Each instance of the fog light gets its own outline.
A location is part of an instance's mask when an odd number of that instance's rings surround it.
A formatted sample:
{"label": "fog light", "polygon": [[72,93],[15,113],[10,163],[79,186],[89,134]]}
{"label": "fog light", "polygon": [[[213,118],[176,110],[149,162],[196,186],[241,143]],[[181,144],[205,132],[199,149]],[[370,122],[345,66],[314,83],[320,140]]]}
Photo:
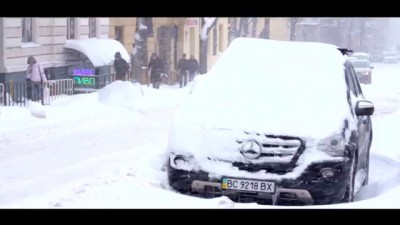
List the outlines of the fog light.
{"label": "fog light", "polygon": [[179,155],[175,157],[174,160],[174,164],[178,166],[181,166],[186,163],[186,159],[182,156]]}
{"label": "fog light", "polygon": [[324,179],[325,178],[332,178],[335,174],[334,170],[330,168],[322,168],[320,172]]}

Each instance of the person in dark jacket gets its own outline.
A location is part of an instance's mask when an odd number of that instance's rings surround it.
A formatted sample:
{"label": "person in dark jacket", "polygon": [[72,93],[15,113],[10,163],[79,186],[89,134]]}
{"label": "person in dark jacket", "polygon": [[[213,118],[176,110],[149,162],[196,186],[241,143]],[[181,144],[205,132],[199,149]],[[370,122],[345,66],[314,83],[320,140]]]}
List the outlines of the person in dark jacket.
{"label": "person in dark jacket", "polygon": [[188,60],[186,58],[186,54],[183,54],[181,59],[178,62],[177,66],[178,74],[178,78],[181,89],[182,87],[187,85],[188,73]]}
{"label": "person in dark jacket", "polygon": [[199,67],[199,63],[198,62],[194,57],[195,56],[191,55],[189,60],[188,61],[189,80],[192,81],[193,81],[194,78],[198,72]]}
{"label": "person in dark jacket", "polygon": [[148,65],[148,69],[150,72],[150,80],[152,84],[153,88],[159,89],[162,79],[161,80],[161,75],[164,71],[164,65],[162,61],[159,57],[159,56],[154,53],[152,53],[150,61]]}
{"label": "person in dark jacket", "polygon": [[120,52],[116,52],[114,56],[115,57],[114,64],[114,68],[116,75],[116,80],[120,80],[124,81],[126,80],[126,76],[128,72],[130,67],[126,60],[121,57],[121,53]]}

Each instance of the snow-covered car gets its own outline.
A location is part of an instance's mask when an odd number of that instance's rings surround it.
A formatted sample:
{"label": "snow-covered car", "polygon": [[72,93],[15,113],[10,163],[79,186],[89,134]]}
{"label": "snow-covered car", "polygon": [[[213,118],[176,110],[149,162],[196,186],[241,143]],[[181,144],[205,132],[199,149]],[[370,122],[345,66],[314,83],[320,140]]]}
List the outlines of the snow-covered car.
{"label": "snow-covered car", "polygon": [[353,66],[359,81],[361,83],[367,84],[371,84],[372,76],[372,71],[373,67],[371,66],[369,61],[365,60],[351,60],[351,62]]}
{"label": "snow-covered car", "polygon": [[393,52],[384,52],[384,55],[383,62],[388,63],[397,63],[398,61],[397,53]]}
{"label": "snow-covered car", "polygon": [[352,57],[356,58],[360,60],[368,60],[369,62],[370,58],[370,55],[368,53],[362,52],[356,52],[352,54]]}
{"label": "snow-covered car", "polygon": [[181,103],[171,127],[168,145],[168,179],[171,187],[181,193],[206,197],[227,196],[237,202],[256,202],[262,204],[296,205],[313,204],[328,204],[353,201],[356,192],[364,185],[368,184],[369,152],[372,140],[372,126],[370,117],[374,111],[373,103],[365,99],[353,68],[348,58],[335,46],[321,43],[280,41],[246,38],[239,38],[234,40],[206,75],[195,86],[186,100]]}

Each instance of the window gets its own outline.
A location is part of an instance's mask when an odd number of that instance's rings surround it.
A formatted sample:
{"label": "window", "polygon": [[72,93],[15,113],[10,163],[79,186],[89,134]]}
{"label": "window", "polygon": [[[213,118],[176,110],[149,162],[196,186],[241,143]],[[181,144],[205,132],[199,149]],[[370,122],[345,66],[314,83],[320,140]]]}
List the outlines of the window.
{"label": "window", "polygon": [[75,36],[75,18],[71,17],[69,18],[67,18],[67,39],[73,39],[77,38]]}
{"label": "window", "polygon": [[346,79],[348,84],[348,86],[350,90],[353,94],[354,96],[358,96],[359,94],[359,90],[357,90],[356,86],[357,80],[354,80],[358,78],[355,77],[355,73],[350,63],[346,63],[345,66]]}
{"label": "window", "polygon": [[223,52],[223,47],[224,47],[223,45],[224,41],[223,28],[223,24],[220,24],[219,27],[219,42],[218,44],[219,48],[219,52]]}
{"label": "window", "polygon": [[89,18],[89,38],[93,38],[97,36],[96,33],[96,18]]}
{"label": "window", "polygon": [[217,55],[218,39],[217,35],[217,31],[216,27],[214,28],[213,29],[213,55]]}
{"label": "window", "polygon": [[154,18],[150,17],[145,17],[144,24],[145,22],[145,26],[147,26],[147,33],[148,37],[153,37],[153,21],[152,19]]}
{"label": "window", "polygon": [[353,79],[353,83],[355,87],[355,90],[357,94],[356,96],[362,95],[362,91],[359,80],[358,79],[357,75],[353,67],[353,66],[350,65],[349,67],[351,75]]}
{"label": "window", "polygon": [[22,43],[34,42],[33,41],[33,19],[30,17],[24,17],[21,19],[22,33]]}
{"label": "window", "polygon": [[195,28],[190,28],[190,41],[189,39],[190,45],[190,55],[195,55],[196,41],[196,35]]}
{"label": "window", "polygon": [[123,43],[123,26],[115,26],[115,40],[119,41],[119,42]]}

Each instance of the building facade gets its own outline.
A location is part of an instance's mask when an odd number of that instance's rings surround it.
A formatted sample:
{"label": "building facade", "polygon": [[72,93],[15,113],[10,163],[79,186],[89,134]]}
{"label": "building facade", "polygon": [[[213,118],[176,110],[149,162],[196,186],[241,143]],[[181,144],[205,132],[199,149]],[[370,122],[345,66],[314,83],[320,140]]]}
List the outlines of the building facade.
{"label": "building facade", "polygon": [[[147,58],[153,52],[157,53],[166,63],[167,71],[174,72],[177,62],[181,57],[184,52],[188,57],[192,55],[199,60],[200,52],[200,34],[202,27],[202,17],[148,17],[146,20],[148,30],[147,45]],[[219,17],[214,27],[210,30],[208,35],[207,60],[207,66],[209,70],[221,54],[229,45],[229,36],[228,32],[229,22],[229,17]],[[137,17],[126,17],[124,18],[110,18],[110,38],[120,41],[127,51],[132,53],[137,24]],[[289,30],[288,18],[269,18],[269,27],[270,38],[278,40],[289,40]],[[258,37],[264,28],[266,18],[258,18],[250,20],[249,26],[251,30],[246,37]]]}
{"label": "building facade", "polygon": [[106,39],[109,37],[109,18],[40,18],[24,17],[20,18],[14,17],[12,18],[0,18],[0,82],[12,80],[19,81],[24,80],[27,67],[27,59],[30,55],[35,56],[38,61],[49,73],[50,77],[55,78],[63,77],[67,75],[68,68],[74,59],[64,47],[68,40],[82,40],[91,38]]}

